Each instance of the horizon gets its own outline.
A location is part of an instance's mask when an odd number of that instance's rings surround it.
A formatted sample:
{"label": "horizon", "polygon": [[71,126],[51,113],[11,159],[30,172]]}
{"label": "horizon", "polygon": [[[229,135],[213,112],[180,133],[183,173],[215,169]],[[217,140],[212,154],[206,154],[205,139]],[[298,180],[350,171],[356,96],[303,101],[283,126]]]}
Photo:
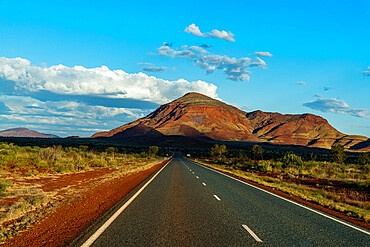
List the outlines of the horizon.
{"label": "horizon", "polygon": [[106,3],[81,1],[77,3],[68,0],[62,4],[43,1],[6,1],[0,1],[0,31],[3,35],[0,39],[0,130],[22,127],[63,137],[74,136],[88,137],[97,132],[113,129],[147,115],[163,104],[176,99],[191,91],[197,92],[225,102],[247,112],[259,110],[284,114],[313,114],[324,118],[337,130],[348,135],[359,135],[370,137],[370,102],[368,98],[370,87],[369,34],[366,30],[370,23],[370,1],[300,1],[266,2],[262,3],[233,1],[219,4],[210,1],[190,2],[185,6],[167,1],[156,3],[148,1],[137,3],[124,3],[117,1]]}

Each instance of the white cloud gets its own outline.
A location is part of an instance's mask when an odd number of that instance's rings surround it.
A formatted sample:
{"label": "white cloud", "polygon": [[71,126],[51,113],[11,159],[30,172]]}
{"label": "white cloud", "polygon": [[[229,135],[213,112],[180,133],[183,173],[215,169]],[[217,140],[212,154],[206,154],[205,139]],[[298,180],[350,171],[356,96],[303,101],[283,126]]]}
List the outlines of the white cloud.
{"label": "white cloud", "polygon": [[200,53],[204,53],[202,54],[209,52],[207,51],[201,47],[199,46],[191,46],[187,49],[191,50],[196,51]]}
{"label": "white cloud", "polygon": [[69,101],[47,101],[45,102],[31,97],[21,96],[14,96],[2,95],[0,98],[0,102],[3,102],[9,109],[11,114],[20,115],[18,114],[45,116],[53,116],[72,117],[78,119],[100,119],[112,117],[119,115],[124,115],[130,118],[136,119],[144,116],[149,111],[144,111],[140,109],[131,108],[108,107],[97,105],[98,106],[88,105],[84,103]]}
{"label": "white cloud", "polygon": [[300,81],[301,82],[296,82],[297,85],[301,85],[305,86],[306,84],[306,82]]}
{"label": "white cloud", "polygon": [[185,58],[189,59],[193,61],[195,65],[205,70],[209,74],[217,70],[221,70],[226,74],[228,79],[236,81],[247,81],[250,79],[249,75],[250,71],[248,71],[248,67],[259,67],[265,69],[267,63],[258,57],[254,61],[250,58],[246,57],[240,58],[239,59],[226,56],[216,55],[208,54],[210,55],[205,55],[202,48],[198,47],[197,48],[184,46],[181,48],[184,50],[175,50],[167,46],[163,46],[158,49],[160,55],[167,56],[174,58]]}
{"label": "white cloud", "polygon": [[[180,97],[189,91],[201,93],[217,99],[217,87],[213,84],[198,80],[190,82],[183,79],[172,81],[165,80],[142,73],[129,74],[121,70],[110,70],[107,66],[103,66],[95,68],[86,68],[82,66],[69,67],[62,65],[58,65],[42,68],[44,67],[33,66],[29,60],[18,58],[10,58],[0,57],[0,77],[10,81],[14,81],[18,87],[33,92],[44,90],[57,94],[72,95],[94,95],[112,98],[125,98],[149,101],[161,104]],[[177,54],[170,54],[170,56],[188,57],[185,53],[191,54],[191,51],[186,52],[182,51]],[[174,51],[167,46],[163,46],[171,50],[162,49],[164,54]]]}
{"label": "white cloud", "polygon": [[369,68],[368,66],[367,71],[365,71],[362,73],[368,76],[370,76],[370,66]]}
{"label": "white cloud", "polygon": [[253,54],[259,56],[272,57],[273,55],[271,53],[267,52],[256,52]]}
{"label": "white cloud", "polygon": [[370,118],[370,114],[368,110],[366,109],[354,109],[352,108],[343,100],[338,99],[334,98],[322,98],[322,97],[318,95],[316,100],[311,102],[304,103],[303,106],[305,106],[312,109],[321,111],[322,112],[330,112],[338,114],[344,114],[362,118]]}
{"label": "white cloud", "polygon": [[236,36],[233,33],[224,31],[220,31],[216,29],[212,30],[211,32],[203,33],[200,31],[199,27],[194,24],[192,24],[185,28],[185,32],[191,33],[192,34],[196,36],[203,37],[211,38],[222,39],[231,42],[235,42],[234,36]]}
{"label": "white cloud", "polygon": [[168,56],[173,58],[177,58],[179,57],[184,58],[188,58],[193,59],[197,57],[197,55],[193,52],[187,49],[187,46],[183,46],[183,50],[177,51],[167,46],[160,46],[162,47],[158,48],[159,54],[163,56]]}
{"label": "white cloud", "polygon": [[[81,132],[89,132],[88,136],[98,131],[102,131],[102,128],[111,129],[133,120],[143,117],[155,109],[148,109],[144,110],[135,108],[108,107],[99,105],[89,105],[84,103],[64,100],[62,101],[43,101],[27,96],[17,96],[1,95],[0,101],[9,108],[9,112],[0,115],[0,126],[7,128],[18,126],[24,126],[38,130],[44,129],[46,133],[59,133],[65,135],[80,135]],[[69,130],[65,133],[57,132],[62,130]]]}
{"label": "white cloud", "polygon": [[194,24],[193,24],[189,25],[189,26],[185,28],[185,32],[186,32],[190,33],[196,36],[203,37],[204,37],[204,34],[200,31],[199,27]]}

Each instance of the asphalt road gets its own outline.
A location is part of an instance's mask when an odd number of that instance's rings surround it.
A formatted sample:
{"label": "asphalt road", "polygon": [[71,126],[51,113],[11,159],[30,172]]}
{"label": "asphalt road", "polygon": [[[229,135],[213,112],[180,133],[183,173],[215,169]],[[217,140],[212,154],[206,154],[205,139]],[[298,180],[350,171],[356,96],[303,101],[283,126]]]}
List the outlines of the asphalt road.
{"label": "asphalt road", "polygon": [[[233,246],[364,246],[370,246],[370,237],[369,232],[363,229],[357,229],[341,223],[271,194],[186,160],[176,154],[170,163],[161,171],[104,231],[94,241],[90,241],[91,246]],[[84,236],[85,240],[90,236]]]}

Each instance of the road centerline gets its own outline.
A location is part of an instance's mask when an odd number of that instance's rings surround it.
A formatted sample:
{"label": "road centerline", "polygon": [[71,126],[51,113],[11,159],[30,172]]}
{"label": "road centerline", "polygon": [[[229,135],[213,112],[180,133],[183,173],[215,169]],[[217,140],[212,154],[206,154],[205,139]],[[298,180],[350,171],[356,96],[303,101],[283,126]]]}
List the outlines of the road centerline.
{"label": "road centerline", "polygon": [[228,175],[221,172],[196,163],[192,161],[188,160],[188,161],[197,166],[206,169],[224,176],[236,181],[244,184],[248,186],[256,189],[263,192],[271,195],[285,201],[312,212],[319,215],[351,228],[363,233],[370,235],[370,232],[366,230],[341,220],[334,217],[326,214],[322,212],[296,202],[274,193],[261,188],[257,186],[253,185],[241,180]]}
{"label": "road centerline", "polygon": [[221,199],[216,195],[213,196],[219,201],[221,201]]}
{"label": "road centerline", "polygon": [[242,227],[247,231],[248,231],[249,234],[258,242],[263,242],[248,226],[244,224],[242,224]]}

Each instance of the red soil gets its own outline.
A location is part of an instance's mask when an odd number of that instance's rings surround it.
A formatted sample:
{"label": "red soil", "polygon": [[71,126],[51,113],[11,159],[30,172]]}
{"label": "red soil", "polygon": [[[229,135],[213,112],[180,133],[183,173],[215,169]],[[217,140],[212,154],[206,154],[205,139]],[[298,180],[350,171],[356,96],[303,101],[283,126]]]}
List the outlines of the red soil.
{"label": "red soil", "polygon": [[[58,207],[55,212],[49,214],[38,224],[17,236],[6,241],[3,246],[65,246],[78,236],[80,232],[84,230],[103,214],[122,199],[126,195],[137,186],[152,174],[158,170],[169,161],[165,161],[146,170],[135,173],[119,178],[111,180],[101,184],[97,187],[82,193],[79,198],[75,198],[70,204],[64,204]],[[44,179],[43,190],[54,190],[58,188],[64,187],[68,184],[76,184],[85,180],[87,184],[90,180],[111,172],[109,168],[103,168],[95,172],[96,171],[67,175],[62,180]]]}
{"label": "red soil", "polygon": [[33,179],[29,179],[25,180],[25,182],[30,183],[36,183],[41,185],[41,189],[45,192],[53,191],[64,187],[69,186],[77,185],[82,182],[87,181],[94,179],[99,178],[107,174],[109,174],[116,170],[117,169],[109,168],[95,168],[94,170],[78,173],[61,175],[60,174],[58,178],[53,177],[47,178]]}

